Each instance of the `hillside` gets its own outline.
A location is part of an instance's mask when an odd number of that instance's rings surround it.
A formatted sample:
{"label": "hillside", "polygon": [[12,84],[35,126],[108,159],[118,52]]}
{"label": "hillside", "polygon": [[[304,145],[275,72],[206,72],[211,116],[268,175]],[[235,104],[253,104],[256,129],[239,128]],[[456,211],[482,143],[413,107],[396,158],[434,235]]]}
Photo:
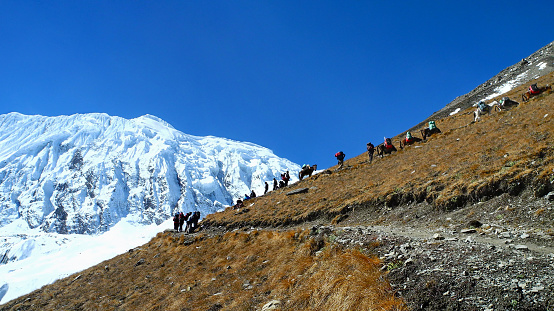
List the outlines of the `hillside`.
{"label": "hillside", "polygon": [[[30,292],[57,279],[91,266],[151,239],[161,228],[152,233],[147,227],[160,225],[176,212],[198,211],[203,215],[216,212],[253,189],[259,193],[264,187],[264,181],[277,177],[282,171],[299,169],[298,165],[277,156],[270,150],[255,144],[210,136],[202,137],[183,133],[161,119],[151,115],[128,119],[96,113],[49,117],[37,115],[26,115],[13,112],[0,115],[0,276],[0,301],[4,302]],[[102,246],[102,234],[108,237],[114,232],[120,232],[117,247]],[[77,258],[78,264],[58,265],[59,258]],[[87,244],[92,255],[83,259],[82,244]],[[93,245],[100,248],[94,253],[90,238],[98,242]],[[38,275],[34,270],[35,266],[44,267]],[[133,230],[120,230],[128,225],[133,226]],[[106,238],[109,245],[115,239]]]}
{"label": "hillside", "polygon": [[[492,113],[473,123],[470,108],[436,121],[443,133],[367,164],[366,153],[346,160],[343,168],[332,167],[304,180],[249,201],[243,209],[228,208],[203,219],[200,233],[183,235],[167,229],[147,244],[0,306],[2,310],[137,310],[530,310],[551,310],[554,306],[554,232],[552,226],[554,218],[554,150],[552,146],[554,95],[545,94],[506,111]],[[522,85],[503,95],[519,101],[526,86]],[[554,72],[535,80],[541,85],[554,82]],[[361,153],[366,142],[360,142]],[[396,146],[400,137],[393,138]]]}

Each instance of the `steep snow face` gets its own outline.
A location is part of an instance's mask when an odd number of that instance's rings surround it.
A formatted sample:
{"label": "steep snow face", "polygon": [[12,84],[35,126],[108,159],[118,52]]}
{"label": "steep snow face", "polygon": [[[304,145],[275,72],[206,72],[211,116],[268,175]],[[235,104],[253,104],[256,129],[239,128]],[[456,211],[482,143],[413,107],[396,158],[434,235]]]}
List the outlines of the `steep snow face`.
{"label": "steep snow face", "polygon": [[300,170],[299,165],[277,157],[269,149],[248,143],[243,143],[215,137],[200,137],[184,134],[157,117],[148,115],[129,120],[104,114],[80,114],[56,117],[30,116],[14,113],[0,115],[0,228],[22,218],[32,230],[37,228],[45,232],[90,234],[104,232],[125,217],[130,216],[143,224],[160,224],[176,211],[187,211],[198,210],[204,215],[217,211],[253,189],[258,193],[263,192],[264,182],[279,176],[281,172]]}

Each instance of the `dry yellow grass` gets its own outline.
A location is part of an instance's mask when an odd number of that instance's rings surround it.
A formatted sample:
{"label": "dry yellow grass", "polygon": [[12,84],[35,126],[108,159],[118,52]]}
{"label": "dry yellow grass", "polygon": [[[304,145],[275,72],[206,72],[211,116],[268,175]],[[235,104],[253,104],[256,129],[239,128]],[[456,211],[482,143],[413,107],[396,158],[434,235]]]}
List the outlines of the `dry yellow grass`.
{"label": "dry yellow grass", "polygon": [[[277,299],[283,302],[282,310],[406,310],[405,303],[394,295],[377,258],[370,254],[371,245],[364,249],[345,249],[313,236],[302,230],[280,232],[267,229],[253,232],[229,232],[220,235],[201,233],[193,237],[176,236],[170,233],[161,233],[148,244],[52,284],[0,307],[5,310],[259,310],[268,300]],[[426,143],[420,143],[368,164],[365,153],[345,161],[345,169],[316,175],[303,181],[247,202],[246,210],[239,211],[231,209],[208,216],[202,223],[213,227],[278,226],[297,223],[318,218],[338,224],[351,209],[383,209],[382,219],[367,219],[368,224],[387,220],[386,208],[412,201],[428,201],[438,209],[450,209],[504,192],[519,192],[524,185],[540,193],[554,180],[554,151],[552,146],[554,95],[538,97],[508,111],[492,113],[473,124],[470,109],[436,122],[444,133],[431,137]],[[305,187],[310,188],[309,193],[287,196],[286,192]],[[539,84],[553,83],[554,73],[538,79]],[[507,94],[516,100],[526,87],[522,86]],[[534,214],[540,215],[545,212],[539,209]],[[359,142],[362,150],[366,142]]]}
{"label": "dry yellow grass", "polygon": [[185,243],[185,239],[176,237],[171,233],[161,233],[146,245],[61,280],[3,306],[2,310],[210,310],[258,310],[270,300],[277,299],[283,302],[283,310],[405,310],[404,302],[395,296],[380,270],[380,261],[354,250],[345,250],[310,235],[302,230],[284,232],[270,231],[238,232],[215,236],[200,235]]}
{"label": "dry yellow grass", "polygon": [[[551,141],[554,130],[554,95],[544,95],[506,111],[492,113],[483,117],[481,121],[472,124],[472,108],[436,122],[443,133],[433,136],[426,142],[418,143],[369,164],[365,153],[345,161],[345,168],[336,172],[335,167],[329,168],[330,174],[320,173],[288,187],[274,191],[246,203],[248,211],[240,213],[230,208],[223,212],[210,215],[205,220],[206,225],[217,226],[238,227],[249,225],[260,226],[277,226],[302,222],[320,217],[331,219],[354,208],[370,208],[384,205],[391,207],[412,201],[421,202],[425,200],[439,209],[454,209],[468,202],[476,202],[483,198],[498,195],[505,192],[516,193],[524,187],[535,187],[537,192],[543,191],[553,178],[554,154]],[[519,101],[526,86],[521,86],[504,95]],[[286,192],[305,187],[310,188],[309,193],[287,196]],[[554,73],[536,80],[541,85],[554,82]],[[396,142],[401,138],[397,136],[392,140]],[[365,142],[360,142],[362,149]]]}

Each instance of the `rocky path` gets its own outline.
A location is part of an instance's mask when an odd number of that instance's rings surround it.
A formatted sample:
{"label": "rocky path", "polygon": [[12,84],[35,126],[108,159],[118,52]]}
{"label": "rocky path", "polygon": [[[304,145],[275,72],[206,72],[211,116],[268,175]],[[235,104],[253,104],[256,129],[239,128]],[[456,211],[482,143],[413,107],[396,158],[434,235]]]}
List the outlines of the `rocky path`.
{"label": "rocky path", "polygon": [[550,245],[551,239],[542,240],[527,235],[529,234],[507,231],[499,232],[492,227],[480,230],[470,229],[457,232],[407,227],[389,226],[364,226],[342,227],[320,226],[312,228],[312,231],[327,235],[329,240],[350,247],[368,248],[383,260],[383,270],[388,271],[388,277],[394,289],[405,299],[412,310],[551,310],[554,306],[554,248]]}

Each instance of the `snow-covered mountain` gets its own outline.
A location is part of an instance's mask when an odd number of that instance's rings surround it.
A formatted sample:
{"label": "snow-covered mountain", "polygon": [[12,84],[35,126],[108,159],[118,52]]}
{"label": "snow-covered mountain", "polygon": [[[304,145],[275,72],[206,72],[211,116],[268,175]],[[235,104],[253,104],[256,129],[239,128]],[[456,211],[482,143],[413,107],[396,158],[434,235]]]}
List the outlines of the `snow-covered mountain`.
{"label": "snow-covered mountain", "polygon": [[139,215],[140,222],[146,224],[161,223],[177,210],[188,211],[199,210],[204,215],[230,205],[233,201],[254,189],[258,193],[263,191],[264,181],[270,181],[286,170],[296,171],[301,168],[292,162],[277,157],[269,150],[254,144],[238,142],[216,137],[196,137],[182,133],[159,118],[149,115],[130,120],[101,114],[80,114],[56,117],[30,116],[14,113],[0,115],[0,227],[19,219],[24,219],[32,229],[37,227],[46,232],[69,233],[96,233],[105,231],[129,214]]}
{"label": "snow-covered mountain", "polygon": [[[169,227],[167,221],[175,211],[200,211],[203,216],[229,205],[252,190],[259,194],[263,193],[265,181],[269,181],[286,171],[300,171],[299,165],[278,157],[269,149],[254,144],[213,137],[197,137],[180,132],[159,118],[149,115],[129,120],[104,114],[81,114],[53,117],[23,115],[18,113],[0,114],[0,274],[4,276],[0,283],[0,301],[4,302],[31,291],[56,279],[83,269],[147,241],[157,232]],[[98,236],[93,247],[91,238],[81,234],[92,234]],[[41,273],[37,273],[36,265],[42,266]],[[117,241],[117,247],[111,244],[107,241]],[[70,262],[67,257],[76,259]]]}

